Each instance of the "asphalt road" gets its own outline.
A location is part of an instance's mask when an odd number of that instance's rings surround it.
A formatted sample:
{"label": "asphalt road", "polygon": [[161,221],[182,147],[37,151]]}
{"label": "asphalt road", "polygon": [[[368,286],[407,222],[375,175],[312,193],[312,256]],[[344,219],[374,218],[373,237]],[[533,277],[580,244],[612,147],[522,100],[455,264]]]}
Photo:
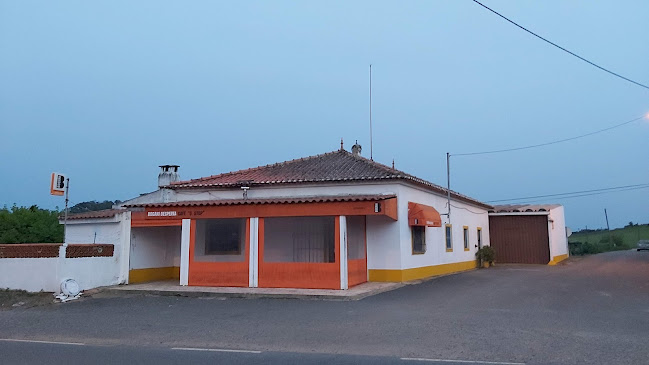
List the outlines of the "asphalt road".
{"label": "asphalt road", "polygon": [[[335,354],[301,353],[245,351],[222,349],[146,347],[86,345],[79,343],[50,343],[2,341],[0,356],[1,364],[26,365],[42,364],[46,365],[93,364],[97,365],[110,364],[174,365],[229,364],[299,364],[322,365],[338,364],[349,365],[403,365],[424,363],[433,365],[437,364],[452,365],[464,365],[468,363],[437,359],[406,358]],[[509,365],[521,365],[513,363],[473,362],[475,364]]]}
{"label": "asphalt road", "polygon": [[[443,277],[353,302],[252,299],[184,298],[147,296],[95,297],[70,303],[0,312],[0,339],[38,340],[83,343],[79,345],[0,341],[0,359],[8,359],[7,363],[57,363],[51,359],[66,358],[75,363],[174,363],[178,361],[221,363],[451,363],[459,361],[541,364],[649,364],[649,252],[623,251],[592,256],[555,267],[498,265],[492,268]],[[261,353],[183,350],[172,348],[257,351]],[[422,361],[437,358],[437,362]]]}

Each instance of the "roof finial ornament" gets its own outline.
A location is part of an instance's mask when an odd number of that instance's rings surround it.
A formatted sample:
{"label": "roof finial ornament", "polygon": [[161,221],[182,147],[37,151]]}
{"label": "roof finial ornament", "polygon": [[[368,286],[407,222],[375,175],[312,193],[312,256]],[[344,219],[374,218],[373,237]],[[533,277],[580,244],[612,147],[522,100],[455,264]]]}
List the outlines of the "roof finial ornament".
{"label": "roof finial ornament", "polygon": [[392,169],[395,169],[395,161],[393,157],[392,165]]}
{"label": "roof finial ornament", "polygon": [[344,150],[343,139],[342,137],[341,139],[340,146],[340,150]]}

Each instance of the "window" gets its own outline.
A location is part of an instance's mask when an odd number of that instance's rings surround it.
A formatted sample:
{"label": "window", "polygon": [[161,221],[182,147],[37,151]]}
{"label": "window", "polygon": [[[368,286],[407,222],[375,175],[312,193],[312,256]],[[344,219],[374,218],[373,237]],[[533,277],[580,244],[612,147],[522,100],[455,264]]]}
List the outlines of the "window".
{"label": "window", "polygon": [[205,255],[240,255],[242,251],[243,241],[245,234],[245,223],[244,219],[217,219],[207,221],[205,241]]}
{"label": "window", "polygon": [[451,224],[447,224],[445,227],[445,234],[446,246],[446,250],[447,252],[451,252],[453,251],[452,240],[452,226]]}
{"label": "window", "polygon": [[463,233],[464,249],[465,251],[469,251],[470,250],[469,243],[469,227],[467,226],[463,226]]}
{"label": "window", "polygon": [[326,217],[281,217],[264,219],[264,236],[263,259],[266,262],[332,263],[336,262],[335,247],[335,217],[330,216]]}
{"label": "window", "polygon": [[411,226],[412,238],[412,254],[423,254],[426,252],[425,231],[425,226]]}
{"label": "window", "polygon": [[347,216],[346,220],[347,226],[347,246],[348,260],[366,259],[366,241],[365,237],[366,225],[366,220],[365,216]]}
{"label": "window", "polygon": [[206,262],[244,262],[246,259],[246,223],[247,219],[196,219],[195,240],[193,254],[195,261]]}
{"label": "window", "polygon": [[477,242],[478,248],[479,250],[482,246],[482,229],[483,228],[479,227],[477,229]]}

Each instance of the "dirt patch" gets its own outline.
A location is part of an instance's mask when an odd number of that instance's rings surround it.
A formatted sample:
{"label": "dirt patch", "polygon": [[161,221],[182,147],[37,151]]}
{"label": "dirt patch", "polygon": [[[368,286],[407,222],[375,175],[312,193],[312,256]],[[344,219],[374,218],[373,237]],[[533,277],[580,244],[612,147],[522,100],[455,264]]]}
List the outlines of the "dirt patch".
{"label": "dirt patch", "polygon": [[44,292],[32,293],[21,290],[0,289],[0,310],[9,310],[17,308],[28,308],[38,306],[46,305],[54,303],[54,298],[53,294]]}

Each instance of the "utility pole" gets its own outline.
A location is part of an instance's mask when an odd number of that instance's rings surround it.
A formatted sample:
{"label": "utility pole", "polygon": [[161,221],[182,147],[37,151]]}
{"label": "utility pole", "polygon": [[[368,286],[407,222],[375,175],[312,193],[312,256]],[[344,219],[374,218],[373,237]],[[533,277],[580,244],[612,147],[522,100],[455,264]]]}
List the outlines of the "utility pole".
{"label": "utility pole", "polygon": [[447,152],[446,156],[447,158],[447,198],[448,210],[446,216],[447,214],[449,221],[449,225],[450,223],[451,202],[450,197],[450,153]]}
{"label": "utility pole", "polygon": [[69,193],[69,178],[66,178],[65,189],[65,201],[64,222],[64,233],[63,246],[67,248],[67,240],[66,242],[67,234],[67,223],[68,213]]}
{"label": "utility pole", "polygon": [[607,229],[609,237],[609,242],[614,248],[615,246],[614,242],[613,244],[612,235],[610,229],[608,217],[607,213],[607,209],[606,208],[604,209],[607,226]]}
{"label": "utility pole", "polygon": [[370,160],[373,160],[373,143],[372,122],[372,66],[370,63],[369,68],[369,113],[370,135]]}

